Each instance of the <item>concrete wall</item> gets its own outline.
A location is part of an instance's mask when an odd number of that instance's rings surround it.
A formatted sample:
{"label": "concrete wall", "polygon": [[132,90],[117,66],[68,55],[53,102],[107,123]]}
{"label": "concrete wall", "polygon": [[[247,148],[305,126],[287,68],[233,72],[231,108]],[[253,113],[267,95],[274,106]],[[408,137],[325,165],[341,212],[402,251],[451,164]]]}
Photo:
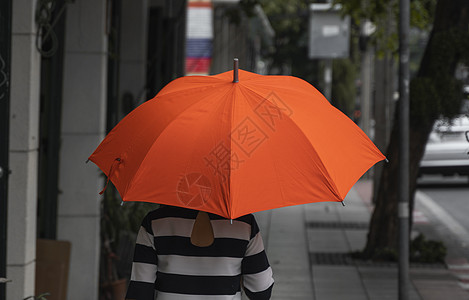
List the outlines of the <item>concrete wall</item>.
{"label": "concrete wall", "polygon": [[99,282],[100,210],[101,197],[98,193],[102,188],[104,179],[94,164],[84,164],[87,159],[105,135],[107,76],[107,63],[106,0],[80,0],[69,5],[67,11],[63,88],[63,102],[59,175],[59,187],[60,193],[58,201],[58,240],[69,240],[72,244],[68,291],[68,300],[97,299]]}
{"label": "concrete wall", "polygon": [[39,101],[40,57],[35,45],[35,38],[36,26],[34,20],[36,1],[27,1],[13,1],[12,37],[11,84],[10,125],[10,146],[9,163],[12,174],[9,178],[8,207],[7,277],[13,281],[7,285],[7,299],[22,299],[34,295],[35,279],[36,231],[37,181],[39,122]]}

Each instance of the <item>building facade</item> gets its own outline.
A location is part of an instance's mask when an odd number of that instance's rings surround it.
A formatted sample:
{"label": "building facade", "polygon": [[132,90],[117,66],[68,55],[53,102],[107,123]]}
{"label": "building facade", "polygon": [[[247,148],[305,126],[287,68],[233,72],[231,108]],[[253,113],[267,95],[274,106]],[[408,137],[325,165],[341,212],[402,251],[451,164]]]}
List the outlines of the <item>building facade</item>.
{"label": "building facade", "polygon": [[[168,82],[185,74],[187,0],[90,0],[20,1],[4,0],[1,7],[2,22],[11,23],[1,31],[0,89],[0,116],[4,122],[0,123],[0,165],[1,229],[7,236],[1,235],[0,276],[11,281],[0,285],[0,299],[23,299],[45,291],[37,289],[41,284],[54,283],[51,279],[45,280],[39,271],[55,267],[45,260],[58,250],[59,244],[45,247],[37,241],[61,241],[67,243],[61,267],[64,275],[56,281],[61,287],[49,287],[54,291],[66,288],[66,299],[98,299],[100,282],[101,208],[102,196],[98,194],[105,184],[105,179],[95,165],[84,163],[111,128],[132,109],[153,96]],[[211,74],[231,69],[233,56],[239,57],[243,69],[259,72],[261,37],[273,33],[264,20],[256,23],[246,17],[243,25],[231,23],[224,12],[237,7],[237,1],[213,1],[213,45]],[[266,18],[259,9],[255,18]],[[251,28],[263,24],[261,32]]]}

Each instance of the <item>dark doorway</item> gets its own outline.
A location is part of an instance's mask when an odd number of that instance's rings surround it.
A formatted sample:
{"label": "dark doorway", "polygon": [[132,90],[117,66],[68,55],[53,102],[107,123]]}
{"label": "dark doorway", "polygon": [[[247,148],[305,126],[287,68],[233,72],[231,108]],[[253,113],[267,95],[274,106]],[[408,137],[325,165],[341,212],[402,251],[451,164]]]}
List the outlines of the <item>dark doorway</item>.
{"label": "dark doorway", "polygon": [[166,1],[164,6],[157,6],[150,8],[149,13],[147,57],[147,99],[153,98],[167,83],[176,78],[184,75],[185,41],[185,30],[186,0],[173,0],[171,1]]}
{"label": "dark doorway", "polygon": [[[57,203],[59,191],[58,188],[58,176],[60,145],[62,102],[64,41],[65,37],[66,0],[57,0],[53,7],[46,5],[38,9],[48,10],[52,8],[54,10],[46,12],[51,14],[50,24],[46,24],[38,29],[42,37],[42,45],[38,45],[41,56],[41,74],[40,97],[40,131],[38,185],[38,217],[37,222],[38,238],[51,239],[56,239],[57,229]],[[54,27],[48,27],[55,23]],[[54,38],[50,37],[54,34]]]}

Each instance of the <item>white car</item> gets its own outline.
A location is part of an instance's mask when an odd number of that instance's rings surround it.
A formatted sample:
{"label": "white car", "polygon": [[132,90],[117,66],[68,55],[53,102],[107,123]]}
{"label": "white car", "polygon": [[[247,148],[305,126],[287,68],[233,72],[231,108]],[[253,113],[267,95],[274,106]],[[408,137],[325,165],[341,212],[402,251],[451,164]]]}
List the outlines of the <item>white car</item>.
{"label": "white car", "polygon": [[464,176],[469,175],[469,115],[462,115],[451,120],[450,122],[441,120],[436,121],[426,146],[424,155],[420,163],[420,174],[427,174],[456,175],[456,174]]}

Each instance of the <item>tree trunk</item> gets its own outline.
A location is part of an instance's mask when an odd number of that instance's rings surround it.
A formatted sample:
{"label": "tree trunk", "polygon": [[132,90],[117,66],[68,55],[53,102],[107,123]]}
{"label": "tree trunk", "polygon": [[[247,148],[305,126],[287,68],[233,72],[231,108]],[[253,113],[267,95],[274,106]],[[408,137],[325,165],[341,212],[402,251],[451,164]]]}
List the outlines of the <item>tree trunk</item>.
{"label": "tree trunk", "polygon": [[[376,201],[376,205],[371,219],[367,243],[364,253],[366,257],[372,257],[379,256],[384,249],[396,250],[398,241],[398,228],[397,207],[399,200],[399,145],[400,141],[398,127],[398,122],[395,121],[391,135],[390,143],[387,156],[389,163],[384,165]],[[410,196],[414,195],[416,188],[416,183],[418,175],[419,163],[424,151],[426,142],[432,127],[432,124],[415,128],[411,127],[409,132],[410,140],[409,163],[410,161],[409,172],[410,187],[409,185]],[[412,211],[413,205],[413,200],[410,204]]]}
{"label": "tree trunk", "polygon": [[[434,25],[416,78],[412,79],[410,95],[410,123],[409,134],[410,139],[409,176],[410,183],[409,190],[410,208],[412,212],[420,161],[423,155],[426,143],[434,122],[440,114],[451,116],[457,113],[462,97],[462,90],[454,78],[456,66],[463,58],[467,60],[468,51],[464,41],[468,38],[469,10],[469,1],[461,0],[455,0],[449,1],[439,0],[436,7]],[[368,258],[379,257],[381,253],[397,252],[398,234],[398,225],[397,208],[399,200],[399,146],[400,140],[398,128],[398,113],[396,112],[394,122],[387,153],[389,163],[384,166],[381,177],[379,188],[375,201],[376,205],[371,220],[368,235],[367,244],[363,252],[364,256]]]}

